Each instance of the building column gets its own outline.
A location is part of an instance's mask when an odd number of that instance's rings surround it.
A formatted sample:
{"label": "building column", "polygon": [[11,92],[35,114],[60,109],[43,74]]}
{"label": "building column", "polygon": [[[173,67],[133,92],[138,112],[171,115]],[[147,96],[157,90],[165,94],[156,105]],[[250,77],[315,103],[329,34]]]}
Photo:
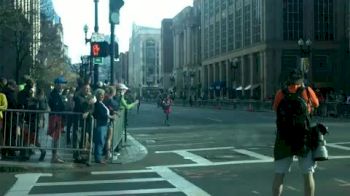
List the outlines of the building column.
{"label": "building column", "polygon": [[225,78],[226,86],[226,98],[229,99],[230,89],[231,78],[230,77],[230,73],[232,74],[230,69],[230,65],[229,60],[226,60],[225,63],[225,69],[226,71],[225,76],[226,80]]}
{"label": "building column", "polygon": [[240,66],[241,64],[240,70],[241,68],[241,81],[240,81],[242,88],[241,93],[242,91],[242,97],[246,96],[245,95],[245,89],[244,91],[245,86],[245,83],[244,83],[246,79],[245,76],[245,66],[246,68],[245,56],[242,56],[241,58],[241,62]]}
{"label": "building column", "polygon": [[252,90],[253,84],[253,80],[254,82],[253,77],[254,72],[253,70],[255,62],[254,64],[254,58],[253,53],[251,53],[249,54],[250,66],[250,73],[249,77],[250,75],[249,82],[250,86],[251,84],[250,92],[251,93],[249,93],[252,98],[253,95],[253,88]]}
{"label": "building column", "polygon": [[260,62],[259,68],[260,72],[259,75],[260,91],[261,91],[260,94],[260,99],[261,101],[265,99],[266,97],[266,89],[265,91],[266,87],[265,74],[265,65],[264,56],[264,52],[259,52],[259,59],[260,57],[259,64]]}

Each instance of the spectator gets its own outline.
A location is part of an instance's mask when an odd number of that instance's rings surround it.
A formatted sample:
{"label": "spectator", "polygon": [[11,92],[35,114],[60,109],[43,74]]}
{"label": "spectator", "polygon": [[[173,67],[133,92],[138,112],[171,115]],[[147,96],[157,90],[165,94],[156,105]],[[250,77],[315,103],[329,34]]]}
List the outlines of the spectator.
{"label": "spectator", "polygon": [[[6,95],[1,92],[0,93],[0,151],[2,151],[1,146],[4,145],[3,130],[3,111],[7,109],[8,105],[6,97]],[[2,152],[0,155],[0,161],[2,158]]]}
{"label": "spectator", "polygon": [[[120,106],[118,102],[114,99],[112,98],[116,95],[116,91],[113,86],[109,86],[106,88],[105,95],[103,102],[105,106],[109,109],[110,115],[116,115],[118,110]],[[113,130],[113,120],[115,119],[110,119],[110,121],[108,127],[107,139],[106,146],[106,159],[108,159],[112,157],[112,153],[111,150],[112,146]]]}
{"label": "spectator", "polygon": [[94,139],[93,137],[94,145],[94,152],[95,162],[104,164],[106,163],[104,159],[102,159],[102,155],[107,153],[102,151],[105,149],[105,144],[107,140],[107,135],[109,119],[114,119],[114,116],[111,115],[109,110],[105,104],[103,102],[105,94],[105,91],[102,89],[97,89],[95,95],[97,99],[97,102],[95,103],[93,115],[96,120],[96,126],[94,130]]}
{"label": "spectator", "polygon": [[[91,88],[88,83],[84,83],[80,90],[75,94],[74,99],[74,112],[83,114],[80,116],[76,116],[73,127],[73,148],[77,149],[79,146],[79,149],[87,148],[89,144],[88,142],[92,127],[92,120],[93,106],[97,99],[91,94]],[[82,158],[80,151],[74,151],[73,154],[74,161],[77,163],[85,163],[86,159]]]}
{"label": "spectator", "polygon": [[58,144],[60,136],[63,131],[64,127],[64,120],[62,114],[58,114],[65,111],[63,99],[62,94],[63,89],[63,85],[67,83],[63,77],[59,77],[55,79],[54,84],[55,84],[54,88],[51,92],[48,99],[48,104],[50,108],[51,112],[49,117],[49,121],[48,134],[52,137],[53,141],[52,159],[51,162],[56,163],[64,163],[64,160],[59,157],[57,152]]}
{"label": "spectator", "polygon": [[[15,113],[11,111],[2,112],[6,115],[2,116],[4,117],[4,122],[6,121],[4,129],[4,135],[6,136],[5,141],[5,145],[8,146],[13,146],[17,143],[15,143],[17,135],[17,131],[15,130],[19,130],[19,126],[17,126],[17,121]],[[4,93],[6,96],[8,104],[8,109],[17,109],[18,105],[17,98],[18,88],[16,82],[13,80],[9,80],[5,88]],[[15,155],[15,151],[12,147],[7,149],[2,149],[2,157],[5,158],[14,157]]]}

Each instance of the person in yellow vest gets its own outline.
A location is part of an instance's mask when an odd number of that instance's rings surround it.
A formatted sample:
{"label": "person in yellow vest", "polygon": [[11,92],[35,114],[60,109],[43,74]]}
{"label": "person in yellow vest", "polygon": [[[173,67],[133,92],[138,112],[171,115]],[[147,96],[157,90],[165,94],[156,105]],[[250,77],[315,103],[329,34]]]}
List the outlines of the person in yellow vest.
{"label": "person in yellow vest", "polygon": [[[7,109],[8,105],[7,99],[5,95],[6,94],[4,94],[0,92],[0,146],[4,145],[3,144],[4,139],[3,138],[3,111],[5,111]],[[1,154],[0,152],[0,160],[2,159]]]}

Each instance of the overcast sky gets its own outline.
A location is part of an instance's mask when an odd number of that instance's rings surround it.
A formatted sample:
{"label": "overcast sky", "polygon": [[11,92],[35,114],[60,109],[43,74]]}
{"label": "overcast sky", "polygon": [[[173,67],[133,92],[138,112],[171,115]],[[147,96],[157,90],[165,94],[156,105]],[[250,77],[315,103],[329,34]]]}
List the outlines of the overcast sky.
{"label": "overcast sky", "polygon": [[[120,24],[116,26],[116,35],[119,42],[119,51],[124,52],[128,50],[129,39],[131,35],[132,25],[133,22],[138,25],[160,28],[162,18],[172,18],[187,6],[192,6],[192,0],[124,0],[125,3],[120,12]],[[83,27],[85,23],[89,26],[88,39],[94,30],[94,0],[53,0],[54,6],[57,13],[61,17],[64,31],[64,41],[69,47],[69,54],[72,59],[72,63],[76,63],[80,62],[80,56],[87,54],[89,50],[88,45],[85,45]],[[105,34],[110,34],[110,27],[108,17],[109,12],[108,8],[109,4],[109,0],[99,0],[99,32]]]}

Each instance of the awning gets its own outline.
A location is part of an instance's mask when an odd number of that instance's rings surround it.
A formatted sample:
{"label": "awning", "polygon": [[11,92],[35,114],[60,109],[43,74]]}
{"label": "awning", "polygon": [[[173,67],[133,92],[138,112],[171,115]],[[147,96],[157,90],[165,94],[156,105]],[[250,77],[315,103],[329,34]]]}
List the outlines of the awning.
{"label": "awning", "polygon": [[236,90],[243,90],[243,87],[242,86],[238,86],[240,87],[236,88]]}
{"label": "awning", "polygon": [[248,90],[253,86],[249,85],[245,87],[244,90]]}
{"label": "awning", "polygon": [[254,89],[259,87],[261,85],[259,84],[255,84],[253,85],[252,85],[251,89]]}

